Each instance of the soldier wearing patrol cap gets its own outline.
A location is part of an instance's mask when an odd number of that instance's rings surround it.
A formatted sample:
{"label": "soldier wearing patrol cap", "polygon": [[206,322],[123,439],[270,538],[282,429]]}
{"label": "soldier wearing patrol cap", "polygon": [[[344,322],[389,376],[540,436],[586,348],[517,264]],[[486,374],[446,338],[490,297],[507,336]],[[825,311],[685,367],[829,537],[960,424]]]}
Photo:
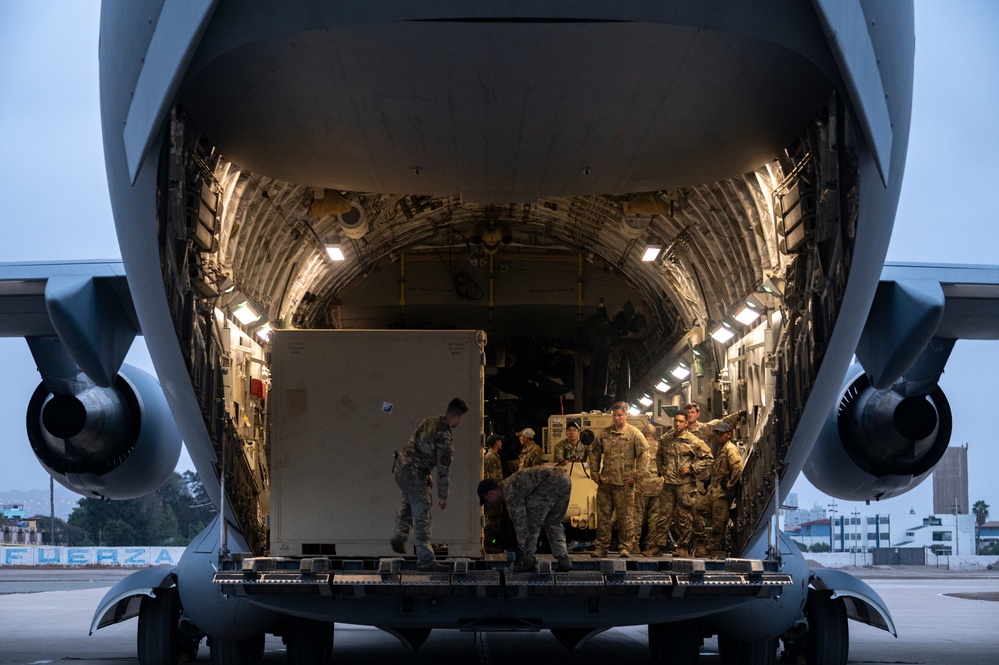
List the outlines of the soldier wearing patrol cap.
{"label": "soldier wearing patrol cap", "polygon": [[702,500],[703,512],[710,515],[711,525],[711,534],[705,543],[703,531],[694,534],[696,545],[696,554],[711,556],[724,556],[731,504],[737,493],[743,467],[743,462],[737,447],[731,441],[733,430],[727,422],[720,422],[715,425],[713,433],[718,452],[715,456],[710,483],[707,492]]}
{"label": "soldier wearing patrol cap", "polygon": [[579,423],[575,420],[569,420],[566,426],[565,437],[561,438],[554,446],[554,460],[556,464],[562,467],[566,467],[572,462],[582,462],[585,458],[585,447],[580,440],[580,428]]}
{"label": "soldier wearing patrol cap", "polygon": [[518,470],[539,466],[543,464],[542,453],[541,448],[535,442],[535,433],[533,429],[529,428],[524,428],[518,435],[522,444],[522,448],[518,460]]}

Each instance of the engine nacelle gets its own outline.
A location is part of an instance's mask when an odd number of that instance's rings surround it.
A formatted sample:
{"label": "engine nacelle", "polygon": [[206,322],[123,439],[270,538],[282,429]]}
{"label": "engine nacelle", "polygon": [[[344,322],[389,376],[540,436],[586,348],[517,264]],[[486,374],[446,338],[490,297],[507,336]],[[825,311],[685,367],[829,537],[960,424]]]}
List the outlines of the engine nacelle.
{"label": "engine nacelle", "polygon": [[38,460],[55,480],[72,491],[91,497],[111,499],[131,499],[149,494],[161,486],[175,469],[180,455],[182,441],[159,384],[153,376],[135,367],[123,365],[112,386],[107,389],[92,385],[75,395],[52,393],[41,383],[29,402],[26,421],[29,441]]}
{"label": "engine nacelle", "polygon": [[880,500],[900,495],[919,484],[929,475],[948,447],[952,428],[952,413],[942,390],[937,385],[929,392],[907,394],[904,381],[882,391],[873,387],[860,365],[853,365],[847,375],[838,406],[826,422],[804,467],[805,476],[818,489],[836,498],[854,501]]}

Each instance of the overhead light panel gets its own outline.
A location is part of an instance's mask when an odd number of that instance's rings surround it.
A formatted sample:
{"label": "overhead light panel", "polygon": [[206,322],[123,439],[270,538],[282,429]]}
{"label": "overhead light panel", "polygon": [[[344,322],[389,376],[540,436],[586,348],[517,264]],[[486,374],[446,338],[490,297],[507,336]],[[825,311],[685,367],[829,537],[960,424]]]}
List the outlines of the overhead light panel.
{"label": "overhead light panel", "polygon": [[658,383],[654,386],[656,391],[661,392],[667,392],[670,388],[669,384],[665,378],[661,378]]}
{"label": "overhead light panel", "polygon": [[257,330],[256,333],[257,337],[266,342],[270,341],[271,331],[272,333],[272,328],[270,323],[266,323],[266,324]]}
{"label": "overhead light panel", "polygon": [[648,245],[642,257],[642,262],[648,262],[655,261],[658,257],[662,249],[662,245]]}
{"label": "overhead light panel", "polygon": [[769,277],[762,283],[762,289],[766,292],[778,298],[783,298],[783,292],[781,287],[783,283],[782,279],[775,277]]}
{"label": "overhead light panel", "polygon": [[345,256],[342,249],[341,244],[326,244],[326,250],[331,260],[336,261],[345,261]]}
{"label": "overhead light panel", "polygon": [[634,404],[629,406],[628,410],[628,414],[632,416],[638,416],[642,414],[642,411]]}
{"label": "overhead light panel", "polygon": [[650,407],[653,403],[653,399],[648,393],[644,393],[638,400],[639,403],[646,407]]}
{"label": "overhead light panel", "polygon": [[684,363],[680,362],[670,373],[673,376],[679,380],[683,380],[687,378],[690,374],[690,370]]}
{"label": "overhead light panel", "polygon": [[233,315],[238,321],[244,325],[248,325],[258,320],[261,316],[250,306],[249,302],[245,302],[234,310],[233,311]]}
{"label": "overhead light panel", "polygon": [[711,337],[720,343],[726,343],[732,339],[735,335],[735,333],[727,323],[723,323],[716,327],[711,333]]}
{"label": "overhead light panel", "polygon": [[763,315],[765,309],[761,302],[754,296],[749,296],[745,301],[745,305],[733,318],[744,325],[750,325]]}

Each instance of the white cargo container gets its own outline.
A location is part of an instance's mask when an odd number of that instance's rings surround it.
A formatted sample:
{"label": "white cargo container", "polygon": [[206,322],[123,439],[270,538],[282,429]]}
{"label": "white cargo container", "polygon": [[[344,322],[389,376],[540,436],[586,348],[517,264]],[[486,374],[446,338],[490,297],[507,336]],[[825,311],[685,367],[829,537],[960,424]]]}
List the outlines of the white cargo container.
{"label": "white cargo container", "polygon": [[269,395],[271,478],[270,552],[272,556],[304,556],[317,555],[370,557],[393,556],[389,544],[401,495],[392,475],[393,451],[401,451],[421,418],[443,414],[451,397],[461,397],[470,409],[453,433],[455,454],[450,473],[450,493],[446,510],[436,508],[436,487],[432,491],[433,543],[438,552],[454,557],[481,557],[481,514],[475,490],[481,476],[483,367],[485,335],[482,331],[451,331],[297,330],[275,332],[272,341],[272,389]]}

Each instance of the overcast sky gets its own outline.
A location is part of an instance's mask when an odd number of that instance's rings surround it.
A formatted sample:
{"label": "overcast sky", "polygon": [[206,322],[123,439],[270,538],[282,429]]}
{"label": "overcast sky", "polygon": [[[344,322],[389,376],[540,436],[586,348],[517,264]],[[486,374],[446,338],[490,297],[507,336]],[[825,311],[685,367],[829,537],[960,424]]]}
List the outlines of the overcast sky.
{"label": "overcast sky", "polygon": [[[105,176],[99,114],[97,50],[99,26],[98,2],[83,0],[50,1],[0,0],[0,262],[119,258]],[[999,3],[992,0],[916,0],[916,71],[912,129],[902,197],[888,260],[982,264],[999,263],[999,226],[993,194],[999,185],[999,128],[994,118],[999,100]],[[993,477],[999,467],[999,444],[995,441],[996,377],[999,366],[999,342],[958,342],[941,383],[956,414],[951,445],[969,444],[970,501],[985,500],[999,517],[999,492]],[[39,379],[24,340],[0,338],[0,452],[0,490],[47,489],[48,477],[35,460],[25,439],[24,410]],[[929,481],[901,498],[887,501],[884,510],[929,513],[933,504]],[[795,486],[801,506],[827,505],[831,500],[800,480]],[[140,340],[127,361],[152,369]],[[857,507],[853,504],[838,502],[840,515]],[[192,467],[185,453],[180,470]]]}

